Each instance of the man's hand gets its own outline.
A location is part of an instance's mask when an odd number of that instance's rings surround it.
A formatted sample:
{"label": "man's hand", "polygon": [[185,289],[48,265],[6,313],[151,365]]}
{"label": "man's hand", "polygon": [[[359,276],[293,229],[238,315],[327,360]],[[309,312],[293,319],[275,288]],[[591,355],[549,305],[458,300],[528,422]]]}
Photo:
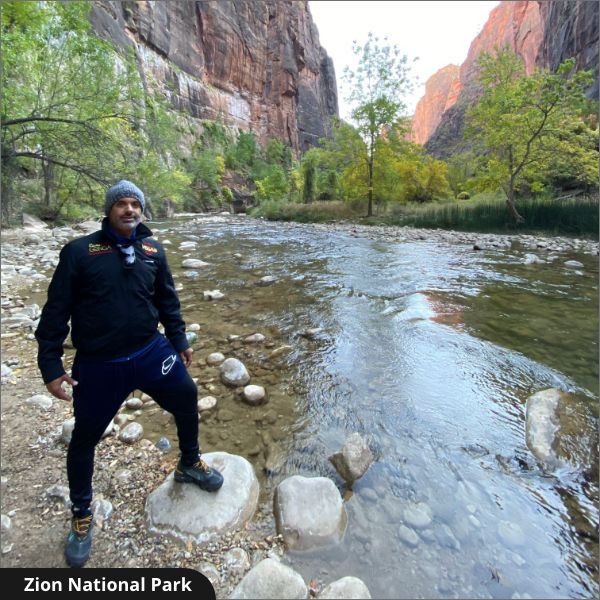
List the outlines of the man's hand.
{"label": "man's hand", "polygon": [[72,386],[78,385],[78,382],[65,373],[60,377],[46,384],[46,387],[51,394],[55,397],[63,400],[70,401],[72,400],[72,396],[67,393],[67,391],[62,388],[62,383],[65,382]]}
{"label": "man's hand", "polygon": [[186,368],[190,367],[192,363],[192,356],[193,352],[192,347],[180,352],[180,356],[183,363]]}

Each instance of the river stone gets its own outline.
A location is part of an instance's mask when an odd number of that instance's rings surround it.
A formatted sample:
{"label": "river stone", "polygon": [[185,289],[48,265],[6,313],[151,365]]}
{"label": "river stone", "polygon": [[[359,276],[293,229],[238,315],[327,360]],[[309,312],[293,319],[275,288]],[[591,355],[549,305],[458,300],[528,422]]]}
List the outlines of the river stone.
{"label": "river stone", "polygon": [[198,336],[196,332],[192,332],[188,331],[185,335],[189,346],[191,346],[197,342],[198,338]]}
{"label": "river stone", "polygon": [[10,376],[12,373],[12,369],[6,365],[2,363],[1,367],[0,376],[3,377],[10,377]]}
{"label": "river stone", "polygon": [[322,328],[309,328],[305,330],[299,335],[309,339],[314,339],[322,330]]}
{"label": "river stone", "polygon": [[220,365],[225,359],[225,357],[222,353],[218,352],[214,352],[209,355],[206,359],[207,364],[210,366]]}
{"label": "river stone", "polygon": [[218,569],[212,564],[208,562],[203,562],[198,565],[196,569],[201,573],[208,578],[215,591],[221,583],[221,576]]}
{"label": "river stone", "polygon": [[234,387],[238,387],[245,386],[250,381],[250,376],[244,364],[236,358],[228,358],[220,365],[221,373],[221,380],[227,385]]}
{"label": "river stone", "polygon": [[414,547],[418,545],[419,541],[419,537],[414,530],[404,525],[400,525],[398,532],[400,538],[403,542],[409,546]]}
{"label": "river stone", "polygon": [[558,460],[553,448],[559,425],[556,413],[563,392],[555,388],[550,388],[536,393],[529,397],[526,404],[526,445],[538,460],[547,465],[554,466]]}
{"label": "river stone", "polygon": [[334,454],[328,458],[341,476],[348,482],[352,482],[363,476],[373,461],[373,455],[368,446],[367,442],[359,433],[355,432],[348,436],[343,447],[340,452]]}
{"label": "river stone", "polygon": [[243,390],[243,398],[245,402],[251,405],[255,406],[263,402],[265,398],[265,391],[264,387],[256,385],[246,385]]}
{"label": "river stone", "polygon": [[61,436],[62,441],[66,444],[69,444],[71,439],[74,427],[75,421],[74,417],[64,421],[62,425]]}
{"label": "river stone", "polygon": [[255,333],[253,334],[248,336],[243,339],[242,342],[247,344],[256,343],[260,343],[264,342],[266,338],[263,334],[259,333]]}
{"label": "river stone", "polygon": [[405,507],[403,512],[404,520],[409,526],[416,528],[424,528],[430,525],[433,516],[431,508],[425,502],[416,502],[418,503],[411,504]]}
{"label": "river stone", "polygon": [[287,456],[282,447],[274,442],[269,444],[267,448],[264,471],[269,476],[277,475],[282,469],[285,463]]}
{"label": "river stone", "polygon": [[236,547],[228,551],[223,557],[223,561],[230,574],[236,577],[243,575],[250,567],[250,561],[247,553],[242,547]]}
{"label": "river stone", "polygon": [[124,442],[128,444],[132,444],[140,440],[143,435],[144,431],[142,425],[136,422],[131,422],[122,429],[119,434],[119,439]]}
{"label": "river stone", "polygon": [[124,426],[130,421],[129,416],[129,415],[123,413],[119,413],[121,414],[118,414],[114,417],[113,422],[116,426],[120,428]]}
{"label": "river stone", "polygon": [[57,499],[61,501],[67,509],[71,505],[69,488],[67,486],[55,484],[46,489],[46,494],[51,500]]}
{"label": "river stone", "polygon": [[27,213],[22,213],[22,223],[24,228],[39,230],[47,229],[48,225],[43,221],[37,217]]}
{"label": "river stone", "polygon": [[182,266],[184,267],[195,268],[202,268],[210,265],[207,263],[201,260],[197,259],[186,259],[182,261]]}
{"label": "river stone", "polygon": [[533,254],[526,254],[523,260],[524,264],[542,264],[546,262],[544,260]]}
{"label": "river stone", "polygon": [[139,409],[143,406],[144,402],[139,398],[136,397],[132,397],[125,402],[127,408],[135,410]]}
{"label": "river stone", "polygon": [[564,262],[564,265],[568,267],[575,268],[583,268],[584,264],[579,261],[573,260],[569,260]]}
{"label": "river stone", "polygon": [[274,499],[274,508],[277,530],[283,537],[284,541],[289,548],[303,550],[339,542],[343,537],[347,523],[347,514],[340,493],[332,480],[324,477],[305,477],[296,475],[286,479],[277,486]]}
{"label": "river stone", "polygon": [[359,578],[351,576],[346,576],[331,583],[324,588],[316,597],[320,599],[340,600],[345,599],[371,599],[370,593],[365,583]]}
{"label": "river stone", "polygon": [[113,511],[113,506],[111,502],[105,499],[97,499],[92,502],[91,507],[92,512],[94,516],[94,521],[101,527],[104,521],[106,521],[111,515]]}
{"label": "river stone", "polygon": [[214,290],[208,290],[203,292],[203,296],[205,300],[211,301],[214,300],[218,300],[223,298],[226,296],[220,290],[216,289]]}
{"label": "river stone", "polygon": [[172,446],[170,441],[167,437],[162,437],[156,442],[155,447],[164,452],[166,452],[170,450]]}
{"label": "river stone", "polygon": [[246,575],[233,591],[230,597],[232,599],[304,599],[308,597],[308,589],[301,575],[289,567],[284,565],[278,560],[271,558],[266,558],[260,562],[252,569]]}
{"label": "river stone", "polygon": [[525,536],[520,526],[515,523],[507,521],[501,521],[498,526],[498,534],[505,545],[513,547],[523,545],[525,542]]}
{"label": "river stone", "polygon": [[278,348],[277,348],[270,353],[269,358],[272,359],[277,357],[285,353],[287,353],[293,350],[293,347],[288,345],[284,345]]}
{"label": "river stone", "polygon": [[34,406],[41,409],[45,411],[52,407],[53,402],[51,398],[42,394],[38,394],[31,397],[24,402],[29,405]]}
{"label": "river stone", "polygon": [[187,331],[193,332],[197,332],[200,331],[201,327],[198,323],[193,323],[186,327]]}
{"label": "river stone", "polygon": [[0,525],[0,530],[3,536],[11,531],[12,527],[12,525],[11,520],[9,516],[4,514],[1,514],[0,519],[1,527]]}
{"label": "river stone", "polygon": [[199,399],[198,402],[198,408],[199,412],[211,410],[216,407],[217,403],[217,398],[213,396],[206,396]]}
{"label": "river stone", "polygon": [[164,534],[179,541],[201,544],[228,531],[243,528],[252,517],[256,509],[259,492],[259,484],[252,465],[243,457],[223,452],[215,452],[202,455],[203,460],[210,466],[220,471],[224,478],[223,486],[216,492],[207,492],[194,485],[175,482],[172,472],[155,491],[147,497],[145,509],[148,529],[151,533]]}
{"label": "river stone", "polygon": [[189,271],[184,271],[183,275],[188,278],[193,279],[200,277],[198,271],[195,271],[191,270]]}
{"label": "river stone", "polygon": [[272,284],[276,282],[277,281],[276,277],[272,276],[263,276],[256,284],[260,286],[267,286]]}

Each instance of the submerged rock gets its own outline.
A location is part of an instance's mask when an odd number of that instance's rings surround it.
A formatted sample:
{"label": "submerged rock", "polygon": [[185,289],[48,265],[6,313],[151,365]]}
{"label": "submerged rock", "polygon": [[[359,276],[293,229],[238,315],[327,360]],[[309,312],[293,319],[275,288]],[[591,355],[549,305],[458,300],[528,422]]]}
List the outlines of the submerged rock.
{"label": "submerged rock", "polygon": [[236,358],[227,358],[221,365],[221,380],[227,385],[234,387],[238,387],[245,386],[250,380],[250,376],[244,364]]}
{"label": "submerged rock", "polygon": [[292,549],[304,550],[339,542],[343,538],[347,523],[347,514],[340,493],[332,480],[324,477],[305,477],[296,475],[286,479],[277,486],[274,499],[274,510],[278,534],[282,535],[287,546]]}
{"label": "submerged rock", "polygon": [[365,583],[359,578],[351,576],[347,576],[331,583],[324,588],[316,597],[320,599],[338,600],[347,599],[371,599],[370,593]]}
{"label": "submerged rock", "polygon": [[558,422],[556,414],[561,394],[560,390],[552,388],[535,393],[527,399],[526,410],[526,442],[528,447],[538,460],[549,466],[556,466],[558,459],[553,448],[558,427]]}
{"label": "submerged rock", "polygon": [[348,436],[343,447],[340,452],[334,454],[328,458],[341,476],[348,482],[352,482],[362,477],[372,463],[374,457],[366,441],[360,434],[355,432]]}

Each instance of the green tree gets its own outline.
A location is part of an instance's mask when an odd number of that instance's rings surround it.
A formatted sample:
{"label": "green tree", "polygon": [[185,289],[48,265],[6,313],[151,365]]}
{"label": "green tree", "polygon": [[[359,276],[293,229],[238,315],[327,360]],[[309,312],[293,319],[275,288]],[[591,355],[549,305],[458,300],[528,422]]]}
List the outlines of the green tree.
{"label": "green tree", "polygon": [[555,160],[580,162],[598,161],[597,145],[592,147],[575,125],[581,122],[586,105],[585,90],[592,82],[592,73],[584,71],[575,72],[575,60],[571,59],[561,64],[555,73],[537,69],[531,76],[525,76],[522,59],[506,48],[493,55],[484,52],[479,58],[480,82],[484,91],[478,103],[468,111],[466,134],[472,136],[485,158],[484,177],[490,187],[496,186],[504,191],[509,212],[516,223],[525,221],[516,208],[516,197],[520,186],[529,179],[545,177]]}
{"label": "green tree", "polygon": [[284,171],[280,165],[271,165],[268,170],[268,174],[263,178],[255,181],[257,189],[257,196],[259,200],[281,200],[286,197],[290,190],[289,184]]}
{"label": "green tree", "polygon": [[[65,195],[58,199],[58,184],[67,179],[78,182],[80,188],[92,190],[111,181],[127,159],[128,152],[125,143],[130,129],[138,125],[142,116],[142,93],[134,63],[124,58],[117,61],[111,46],[91,33],[87,15],[91,7],[90,2],[3,2],[1,30],[3,45],[1,124],[2,162],[4,177],[3,218],[8,218],[11,184],[7,180],[23,169],[40,171],[43,179],[45,204],[49,210],[62,205]],[[65,169],[74,175],[64,175]]]}
{"label": "green tree", "polygon": [[317,191],[316,185],[317,183],[317,168],[321,160],[322,151],[316,147],[312,147],[303,156],[301,162],[301,166],[303,178],[303,200],[306,204],[310,203],[315,199]]}
{"label": "green tree", "polygon": [[344,74],[344,79],[350,90],[347,100],[355,105],[351,115],[366,145],[368,207],[367,216],[373,216],[373,184],[378,142],[385,130],[395,123],[405,108],[402,98],[413,87],[409,77],[409,68],[406,55],[401,55],[397,46],[389,46],[385,37],[381,46],[378,38],[369,32],[366,43],[362,46],[354,42],[353,51],[358,60],[358,65],[354,71],[347,68]]}

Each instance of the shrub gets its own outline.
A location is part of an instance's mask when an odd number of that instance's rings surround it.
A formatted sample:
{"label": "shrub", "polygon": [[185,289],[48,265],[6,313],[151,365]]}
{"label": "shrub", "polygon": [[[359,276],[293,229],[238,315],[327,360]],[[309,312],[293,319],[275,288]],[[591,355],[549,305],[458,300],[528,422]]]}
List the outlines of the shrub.
{"label": "shrub", "polygon": [[464,190],[457,195],[457,199],[460,200],[466,200],[470,199],[470,194]]}

